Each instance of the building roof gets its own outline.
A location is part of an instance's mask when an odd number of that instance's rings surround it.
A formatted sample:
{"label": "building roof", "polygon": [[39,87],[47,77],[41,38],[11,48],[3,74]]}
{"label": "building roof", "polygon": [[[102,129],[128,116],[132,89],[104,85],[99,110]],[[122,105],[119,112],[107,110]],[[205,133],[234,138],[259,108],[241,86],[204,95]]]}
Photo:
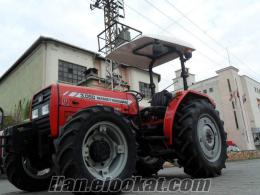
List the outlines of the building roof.
{"label": "building roof", "polygon": [[260,82],[246,75],[242,75],[239,77],[242,77],[250,79],[250,80],[256,82],[254,83],[260,84]]}
{"label": "building roof", "polygon": [[217,76],[215,76],[202,80],[199,81],[194,83],[193,85],[196,86],[197,84],[201,84],[201,83],[213,80],[217,78]]}
{"label": "building roof", "polygon": [[[98,53],[90,50],[85,49],[81,47],[76,46],[66,42],[55,39],[50,37],[40,36],[28,49],[24,52],[10,68],[0,77],[0,83],[17,67],[34,51],[37,47],[43,43],[48,42],[53,42],[55,43],[64,45],[74,49],[80,50],[91,54],[96,55],[96,57],[100,59],[105,60],[105,58]],[[154,73],[155,74],[159,77],[158,79],[160,82],[160,74]],[[128,67],[130,67],[127,65],[123,65]],[[146,71],[145,69],[144,71]]]}
{"label": "building roof", "polygon": [[53,38],[41,36],[24,52],[10,68],[1,76],[0,81],[1,82],[7,77],[10,72],[11,72],[29,56],[41,43],[50,42],[54,42],[60,44],[76,49],[93,54],[100,58],[104,59],[100,54],[83,48],[67,43]]}
{"label": "building roof", "polygon": [[238,69],[233,66],[229,66],[227,67],[226,67],[222,69],[216,71],[217,74],[219,74],[219,73],[230,69],[231,70],[235,70],[233,71],[239,72],[239,69]]}

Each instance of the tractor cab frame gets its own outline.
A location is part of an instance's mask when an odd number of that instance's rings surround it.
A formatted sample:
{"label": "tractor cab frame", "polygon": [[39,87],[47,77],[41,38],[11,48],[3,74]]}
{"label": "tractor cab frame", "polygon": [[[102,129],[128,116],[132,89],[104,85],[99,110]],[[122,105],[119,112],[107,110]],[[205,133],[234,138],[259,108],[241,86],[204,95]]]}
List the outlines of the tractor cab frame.
{"label": "tractor cab frame", "polygon": [[149,70],[150,78],[150,82],[151,94],[154,95],[155,91],[155,85],[153,81],[153,68],[160,65],[168,62],[178,58],[180,59],[181,67],[181,76],[183,79],[184,90],[188,89],[187,79],[188,75],[187,69],[185,67],[185,62],[192,57],[192,52],[195,50],[192,45],[177,39],[170,39],[166,37],[157,36],[153,35],[154,36],[148,36],[144,35],[131,42],[124,44],[109,54],[107,58],[111,59],[117,62],[122,64],[126,64],[131,66]]}

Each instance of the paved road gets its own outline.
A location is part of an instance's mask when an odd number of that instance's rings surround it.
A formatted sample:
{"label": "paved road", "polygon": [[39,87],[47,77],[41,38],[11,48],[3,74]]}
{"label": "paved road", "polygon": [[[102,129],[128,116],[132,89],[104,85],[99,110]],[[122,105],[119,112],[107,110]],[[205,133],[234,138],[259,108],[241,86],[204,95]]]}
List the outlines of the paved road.
{"label": "paved road", "polygon": [[[233,195],[243,195],[247,194],[260,195],[260,159],[256,160],[249,160],[245,161],[231,162],[227,163],[227,169],[224,170],[222,176],[212,179],[211,188],[209,193],[203,193],[208,194],[220,195],[224,194]],[[25,193],[20,191],[14,187],[4,178],[0,178],[0,195],[21,195],[19,194],[27,195],[48,195],[53,194],[57,195],[57,193],[49,193],[45,192],[33,193]],[[166,176],[167,178],[171,178],[175,177],[180,178],[190,178],[182,172],[182,169],[176,168],[170,168],[164,170],[160,172],[160,176]],[[155,194],[155,195],[159,194],[168,195],[178,194],[180,193],[166,192],[161,193],[126,193],[122,195],[136,195],[134,194],[142,195]],[[187,194],[195,194],[199,195],[201,193],[184,193]]]}

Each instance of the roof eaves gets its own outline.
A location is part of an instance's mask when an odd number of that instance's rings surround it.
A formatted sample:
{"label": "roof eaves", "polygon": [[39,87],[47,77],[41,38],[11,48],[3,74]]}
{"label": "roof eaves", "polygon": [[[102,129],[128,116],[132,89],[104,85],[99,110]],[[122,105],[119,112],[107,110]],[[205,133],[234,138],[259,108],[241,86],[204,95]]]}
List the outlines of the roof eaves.
{"label": "roof eaves", "polygon": [[41,36],[24,52],[18,59],[0,78],[0,83],[7,77],[9,73],[10,73],[17,67],[33,52],[41,43],[48,42],[53,42],[67,46],[75,49],[80,50],[84,52],[87,52],[96,55],[96,57],[100,59],[105,60],[104,56],[103,58],[99,53],[94,52],[90,50],[85,49],[71,44],[61,41],[60,40],[48,37]]}

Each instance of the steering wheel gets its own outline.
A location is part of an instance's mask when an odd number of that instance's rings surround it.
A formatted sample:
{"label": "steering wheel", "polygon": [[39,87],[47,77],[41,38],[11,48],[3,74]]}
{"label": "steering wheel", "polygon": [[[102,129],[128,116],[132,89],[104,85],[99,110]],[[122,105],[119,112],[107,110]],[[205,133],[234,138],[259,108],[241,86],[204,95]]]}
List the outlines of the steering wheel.
{"label": "steering wheel", "polygon": [[137,91],[133,90],[127,90],[124,92],[132,93],[136,98],[139,103],[145,96],[144,95],[144,94],[141,93]]}

